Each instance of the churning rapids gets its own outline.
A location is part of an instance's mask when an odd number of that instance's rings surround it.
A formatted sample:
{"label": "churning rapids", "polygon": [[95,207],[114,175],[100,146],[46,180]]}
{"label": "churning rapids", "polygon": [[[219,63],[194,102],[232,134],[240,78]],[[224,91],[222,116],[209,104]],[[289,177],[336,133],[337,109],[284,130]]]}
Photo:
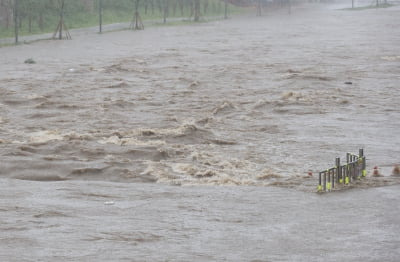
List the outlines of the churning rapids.
{"label": "churning rapids", "polygon": [[[399,179],[390,177],[393,166],[400,163],[400,146],[400,7],[352,11],[317,5],[294,6],[291,16],[285,10],[260,17],[236,17],[229,20],[174,27],[155,27],[140,31],[125,31],[102,34],[79,34],[70,41],[43,41],[15,47],[0,47],[0,189],[0,257],[2,261],[283,261],[368,261],[396,261],[399,257]],[[318,178],[306,175],[333,166],[335,158],[349,152],[357,152],[364,147],[369,171],[376,165],[383,174],[382,178],[368,178],[362,188],[321,196],[314,194]],[[26,58],[33,58],[37,64],[23,64]]]}

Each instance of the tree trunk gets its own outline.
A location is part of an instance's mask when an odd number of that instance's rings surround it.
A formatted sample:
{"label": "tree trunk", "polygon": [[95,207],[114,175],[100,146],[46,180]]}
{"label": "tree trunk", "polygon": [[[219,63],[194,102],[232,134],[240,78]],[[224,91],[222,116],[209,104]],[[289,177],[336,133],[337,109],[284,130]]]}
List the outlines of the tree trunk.
{"label": "tree trunk", "polygon": [[197,22],[200,20],[200,0],[194,0],[194,21]]}
{"label": "tree trunk", "polygon": [[10,25],[10,18],[11,18],[9,9],[10,8],[6,7],[5,8],[6,22],[5,20],[6,29],[9,29]]}
{"label": "tree trunk", "polygon": [[262,14],[262,5],[261,0],[258,0],[257,11],[257,16],[261,16]]}
{"label": "tree trunk", "polygon": [[139,8],[140,0],[136,0],[135,3],[135,14],[138,14],[139,12]]}
{"label": "tree trunk", "polygon": [[178,2],[175,0],[173,3],[173,16],[176,16],[177,6],[178,6]]}
{"label": "tree trunk", "polygon": [[15,35],[15,42],[17,45],[18,41],[19,32],[18,23],[19,18],[18,15],[19,17],[18,11],[19,5],[18,0],[15,0],[14,13],[14,19]]}
{"label": "tree trunk", "polygon": [[224,19],[228,19],[228,4],[227,0],[224,0],[225,4],[224,17]]}
{"label": "tree trunk", "polygon": [[64,0],[62,0],[61,3],[60,19],[59,25],[60,23],[59,32],[59,40],[62,40],[62,34],[64,22]]}
{"label": "tree trunk", "polygon": [[39,19],[38,24],[41,31],[43,31],[44,27],[44,23],[43,12],[41,11],[39,15]]}
{"label": "tree trunk", "polygon": [[213,0],[211,3],[211,10],[214,12],[216,12],[217,9],[216,4]]}
{"label": "tree trunk", "polygon": [[102,33],[103,29],[102,31],[103,25],[103,0],[99,0],[99,33]]}
{"label": "tree trunk", "polygon": [[185,0],[179,0],[179,4],[182,18],[184,15],[184,2],[183,1]]}
{"label": "tree trunk", "polygon": [[28,17],[28,30],[30,34],[32,31],[32,18],[31,11]]}
{"label": "tree trunk", "polygon": [[163,0],[163,5],[164,3],[163,10],[163,23],[166,24],[168,15],[169,4],[169,0]]}
{"label": "tree trunk", "polygon": [[204,4],[204,8],[203,11],[204,15],[207,14],[209,5],[209,0],[205,0]]}
{"label": "tree trunk", "polygon": [[163,8],[162,1],[164,0],[158,0],[159,13],[162,14],[163,12]]}
{"label": "tree trunk", "polygon": [[131,23],[131,29],[138,30],[143,30],[144,28],[139,12],[140,0],[135,0],[135,9],[133,19]]}

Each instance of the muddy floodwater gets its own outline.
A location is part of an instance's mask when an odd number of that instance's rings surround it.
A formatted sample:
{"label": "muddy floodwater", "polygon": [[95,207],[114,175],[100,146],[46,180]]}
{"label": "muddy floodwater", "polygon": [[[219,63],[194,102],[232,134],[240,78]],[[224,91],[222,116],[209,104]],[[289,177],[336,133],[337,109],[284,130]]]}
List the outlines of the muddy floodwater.
{"label": "muddy floodwater", "polygon": [[[159,26],[140,31],[77,34],[69,41],[44,41],[0,48],[0,261],[394,261],[400,258],[400,178],[391,176],[392,168],[400,162],[400,6],[356,11],[338,10],[339,6],[314,4],[293,7],[291,16],[284,10],[257,17],[252,14],[225,20],[179,26]],[[316,193],[317,172],[333,166],[336,157],[344,157],[346,152],[356,152],[363,147],[367,160],[368,177],[346,190],[320,195]],[[378,166],[383,177],[371,178],[373,166]],[[36,64],[23,63],[30,57]]]}

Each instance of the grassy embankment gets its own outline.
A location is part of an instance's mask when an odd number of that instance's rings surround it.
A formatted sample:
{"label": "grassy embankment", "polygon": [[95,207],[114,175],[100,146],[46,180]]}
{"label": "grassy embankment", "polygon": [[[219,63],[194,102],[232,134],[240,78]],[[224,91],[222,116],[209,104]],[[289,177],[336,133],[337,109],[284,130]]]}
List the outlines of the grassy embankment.
{"label": "grassy embankment", "polygon": [[[94,7],[92,11],[86,11],[82,8],[73,8],[66,6],[64,24],[70,29],[98,26],[99,20],[98,7]],[[32,19],[31,28],[29,31],[29,24],[27,18],[23,19],[19,31],[20,36],[48,33],[54,32],[59,20],[58,10],[50,10],[45,13],[41,29],[39,26],[38,18]],[[103,25],[124,22],[129,22],[133,19],[134,6],[121,6],[105,6],[103,9]],[[139,12],[145,27],[151,24],[163,25],[163,13],[159,7],[149,8],[145,11],[144,6],[141,6]],[[175,12],[170,7],[166,25],[180,25],[185,24],[191,21],[189,7],[185,6],[183,10],[176,8]],[[216,17],[224,17],[224,7],[220,0],[210,0],[206,13],[202,7],[202,21],[209,21]],[[0,38],[9,38],[14,37],[14,29],[13,24],[7,28],[0,25]],[[228,15],[241,13],[246,11],[246,9],[230,5],[229,4]]]}

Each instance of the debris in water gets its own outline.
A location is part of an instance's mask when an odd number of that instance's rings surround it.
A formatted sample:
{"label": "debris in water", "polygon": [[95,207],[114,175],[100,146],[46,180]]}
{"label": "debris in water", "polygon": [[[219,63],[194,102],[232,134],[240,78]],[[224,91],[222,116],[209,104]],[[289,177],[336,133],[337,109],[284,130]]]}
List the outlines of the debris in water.
{"label": "debris in water", "polygon": [[199,82],[197,81],[192,82],[189,86],[189,88],[191,88],[195,87],[199,85]]}
{"label": "debris in water", "polygon": [[23,62],[26,64],[36,64],[36,61],[34,59],[30,58],[28,59],[27,59]]}
{"label": "debris in water", "polygon": [[400,177],[400,167],[397,165],[396,165],[393,170],[392,172],[392,176]]}
{"label": "debris in water", "polygon": [[152,136],[156,134],[154,131],[150,130],[143,130],[142,133],[143,136]]}
{"label": "debris in water", "polygon": [[278,179],[283,178],[280,175],[272,173],[270,170],[266,170],[263,172],[264,173],[260,175],[256,178],[259,180]]}

